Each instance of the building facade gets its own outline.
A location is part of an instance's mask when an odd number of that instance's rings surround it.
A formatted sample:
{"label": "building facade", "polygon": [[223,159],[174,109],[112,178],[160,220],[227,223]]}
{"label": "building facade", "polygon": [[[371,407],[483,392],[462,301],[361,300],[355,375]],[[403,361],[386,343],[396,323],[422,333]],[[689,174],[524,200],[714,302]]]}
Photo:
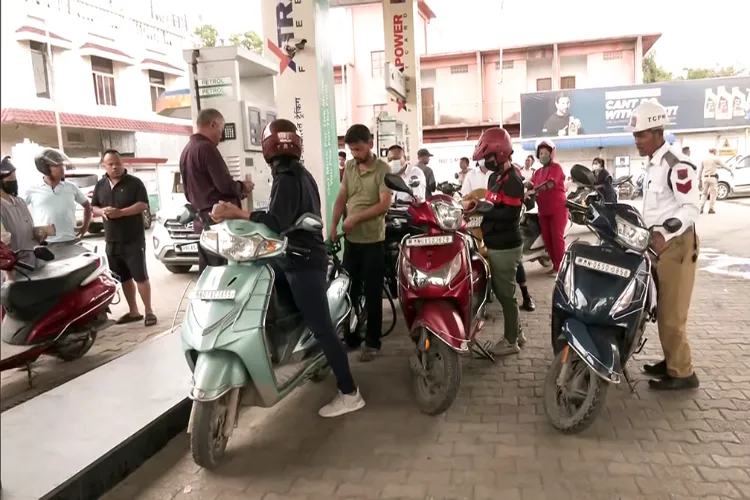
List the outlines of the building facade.
{"label": "building facade", "polygon": [[187,87],[187,69],[181,51],[191,45],[191,28],[187,14],[175,14],[177,4],[166,2],[74,0],[12,0],[2,5],[1,71],[4,76],[2,86],[2,154],[11,154],[11,148],[27,139],[43,146],[58,147],[57,118],[58,114],[64,151],[71,157],[97,156],[103,149],[114,148],[128,155],[176,159],[193,128],[189,120],[161,116],[156,113],[158,97],[165,91]]}
{"label": "building facade", "polygon": [[[446,179],[456,166],[460,157],[470,155],[472,141],[476,140],[484,129],[502,124],[516,138],[520,138],[521,110],[521,95],[530,92],[563,90],[640,84],[643,80],[642,58],[659,38],[659,34],[645,34],[604,39],[572,41],[531,46],[486,50],[450,53],[430,53],[428,23],[436,16],[425,2],[419,2],[416,46],[420,54],[423,143],[434,149],[435,162]],[[337,130],[342,148],[344,132],[353,123],[373,124],[375,118],[385,111],[390,98],[385,89],[383,72],[384,50],[382,5],[378,3],[333,8],[339,40],[334,54]]]}

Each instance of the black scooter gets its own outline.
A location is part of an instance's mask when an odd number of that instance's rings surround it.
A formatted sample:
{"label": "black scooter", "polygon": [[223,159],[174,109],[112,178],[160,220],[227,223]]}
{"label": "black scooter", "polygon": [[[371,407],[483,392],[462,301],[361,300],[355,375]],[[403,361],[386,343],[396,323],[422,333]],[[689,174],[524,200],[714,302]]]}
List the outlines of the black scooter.
{"label": "black scooter", "polygon": [[[571,177],[583,187],[577,197],[568,199],[567,203],[573,222],[587,226],[600,240],[595,246],[581,241],[571,244],[566,252],[554,287],[551,326],[551,341],[555,356],[545,379],[543,397],[545,412],[552,425],[564,433],[577,433],[587,428],[605,404],[606,393],[610,384],[618,384],[624,379],[634,389],[625,367],[632,355],[639,352],[645,343],[643,336],[647,323],[656,321],[657,292],[649,245],[650,231],[655,227],[647,228],[639,212],[628,204],[601,202],[602,197],[593,197],[595,177],[592,171],[580,164],[571,168]],[[679,231],[682,226],[680,219],[670,218],[661,227],[670,234]]]}

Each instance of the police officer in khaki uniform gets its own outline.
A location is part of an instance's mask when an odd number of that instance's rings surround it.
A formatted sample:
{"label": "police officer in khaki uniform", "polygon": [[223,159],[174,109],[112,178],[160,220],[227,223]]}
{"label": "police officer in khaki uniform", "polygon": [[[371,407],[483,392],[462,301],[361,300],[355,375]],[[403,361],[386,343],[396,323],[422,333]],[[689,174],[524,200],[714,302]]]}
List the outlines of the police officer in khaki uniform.
{"label": "police officer in khaki uniform", "polygon": [[665,360],[644,367],[644,372],[654,377],[649,383],[650,388],[657,390],[693,389],[699,387],[699,381],[693,370],[691,351],[686,335],[687,320],[695,278],[699,244],[695,228],[695,222],[699,216],[699,197],[697,169],[685,155],[665,141],[664,131],[669,122],[665,108],[656,102],[645,102],[634,110],[630,123],[638,152],[649,159],[646,169],[643,215],[646,226],[662,225],[667,219],[676,218],[683,222],[680,230],[671,234],[660,228],[653,229],[651,237],[651,248],[656,252],[655,266],[658,277],[657,285],[658,295],[657,323]]}
{"label": "police officer in khaki uniform", "polygon": [[702,161],[699,176],[702,191],[701,198],[700,213],[702,214],[704,210],[704,206],[708,197],[709,200],[709,214],[715,214],[714,207],[717,195],[718,175],[718,168],[727,168],[722,160],[718,157],[716,148],[711,148],[709,151],[709,157]]}

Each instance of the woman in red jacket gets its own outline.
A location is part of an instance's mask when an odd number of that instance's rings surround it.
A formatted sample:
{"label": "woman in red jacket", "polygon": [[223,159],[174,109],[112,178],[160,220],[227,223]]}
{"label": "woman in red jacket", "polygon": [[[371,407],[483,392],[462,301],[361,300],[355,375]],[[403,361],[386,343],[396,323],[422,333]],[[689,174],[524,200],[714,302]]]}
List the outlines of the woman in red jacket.
{"label": "woman in red jacket", "polygon": [[536,195],[536,200],[538,208],[538,216],[544,242],[553,264],[553,269],[557,273],[565,251],[565,243],[564,234],[568,219],[568,211],[566,206],[565,175],[560,165],[554,161],[556,147],[551,140],[542,140],[537,143],[536,155],[543,167],[536,170],[531,181],[532,187]]}

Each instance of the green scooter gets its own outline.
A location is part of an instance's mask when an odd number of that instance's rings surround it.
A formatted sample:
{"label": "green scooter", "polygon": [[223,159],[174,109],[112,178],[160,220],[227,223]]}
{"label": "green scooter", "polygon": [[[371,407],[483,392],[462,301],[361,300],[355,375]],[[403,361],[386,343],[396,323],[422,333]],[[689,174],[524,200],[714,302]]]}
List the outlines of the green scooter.
{"label": "green scooter", "polygon": [[[272,407],[308,380],[320,383],[331,370],[311,331],[305,326],[289,292],[274,285],[275,275],[269,260],[288,254],[305,255],[308,249],[290,247],[285,234],[299,230],[314,232],[323,230],[322,219],[312,214],[304,214],[289,230],[277,235],[264,225],[244,220],[229,220],[203,231],[199,242],[203,248],[228,260],[227,266],[205,268],[190,296],[181,329],[182,348],[193,375],[190,396],[193,402],[188,428],[193,459],[198,465],[210,469],[218,465],[238,420],[240,407]],[[333,322],[341,336],[357,327],[357,314],[353,313],[349,291],[350,279],[333,249],[329,266],[327,296]]]}

